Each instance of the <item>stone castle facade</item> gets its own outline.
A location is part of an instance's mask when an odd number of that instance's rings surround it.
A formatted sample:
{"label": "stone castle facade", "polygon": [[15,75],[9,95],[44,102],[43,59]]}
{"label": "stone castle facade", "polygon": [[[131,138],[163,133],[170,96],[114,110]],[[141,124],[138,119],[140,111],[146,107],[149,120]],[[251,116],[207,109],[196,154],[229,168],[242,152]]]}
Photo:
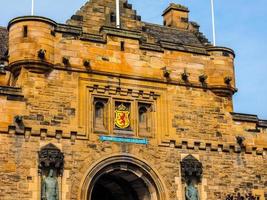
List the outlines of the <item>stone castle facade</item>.
{"label": "stone castle facade", "polygon": [[31,200],[44,199],[47,191],[44,186],[49,175],[57,182],[58,190],[56,199],[65,200],[185,200],[190,183],[200,200],[214,200],[237,199],[267,199],[267,121],[259,119],[256,115],[234,113],[232,98],[235,92],[234,53],[230,48],[212,46],[200,31],[197,23],[189,21],[189,9],[183,6],[172,3],[163,13],[163,26],[143,22],[126,0],[120,0],[120,10],[121,28],[116,28],[115,0],[90,0],[64,24],[60,24],[50,19],[37,16],[26,16],[12,19],[6,28],[0,28],[0,200]]}

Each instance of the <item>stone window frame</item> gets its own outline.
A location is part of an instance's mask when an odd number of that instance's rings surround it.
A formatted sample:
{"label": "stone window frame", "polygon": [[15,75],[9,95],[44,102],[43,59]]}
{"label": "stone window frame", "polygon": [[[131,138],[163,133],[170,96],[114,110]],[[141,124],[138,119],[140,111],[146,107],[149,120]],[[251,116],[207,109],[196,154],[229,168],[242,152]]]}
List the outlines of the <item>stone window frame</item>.
{"label": "stone window frame", "polygon": [[[156,127],[155,120],[155,109],[156,103],[153,101],[151,101],[137,100],[137,106],[136,104],[137,112],[137,135],[140,137],[150,137],[150,138],[154,137],[155,133],[155,125]],[[150,127],[151,127],[150,131],[145,131],[140,129],[140,118],[139,120],[140,114],[140,107],[145,105],[149,105],[150,112],[148,109],[149,115],[149,119],[148,119],[150,122]]]}
{"label": "stone window frame", "polygon": [[[110,97],[104,96],[94,95],[92,99],[93,104],[92,109],[92,123],[93,131],[94,133],[109,134],[110,126],[110,120],[109,122],[110,116]],[[104,105],[104,109],[103,128],[99,127],[96,126],[96,111],[95,109],[96,103],[102,103]]]}
{"label": "stone window frame", "polygon": [[[140,137],[153,138],[155,137],[155,117],[156,117],[154,112],[156,104],[155,100],[145,100],[137,98],[118,97],[111,95],[100,95],[92,94],[92,103],[91,110],[92,108],[91,121],[92,133],[95,134],[113,135],[124,136]],[[130,103],[130,118],[131,130],[120,130],[115,128],[114,120],[115,120],[115,102]],[[145,104],[150,105],[152,110],[151,115],[151,131],[147,132],[141,132],[139,125],[139,104]],[[104,112],[106,113],[104,120],[105,128],[96,127],[95,122],[96,118],[95,107],[96,102],[100,102],[99,101],[105,104]]]}
{"label": "stone window frame", "polygon": [[[151,136],[144,136],[139,134],[137,129],[134,130],[134,135],[130,137],[150,138],[151,142],[156,143],[157,141],[169,136],[171,132],[175,132],[175,129],[172,128],[170,120],[167,116],[171,114],[168,104],[166,104],[167,100],[168,100],[167,95],[168,94],[165,87],[161,87],[158,85],[144,85],[141,83],[135,81],[127,80],[128,82],[121,86],[117,86],[117,81],[111,80],[104,80],[96,78],[89,78],[85,75],[82,75],[79,79],[80,86],[79,93],[77,117],[78,128],[79,130],[77,134],[77,138],[93,141],[98,141],[101,134],[106,135],[115,136],[110,125],[107,133],[102,132],[100,133],[95,133],[93,127],[93,96],[108,98],[112,101],[112,98],[129,99],[136,101],[152,102],[154,106],[155,111],[158,111],[153,113],[154,121],[154,128],[153,132]],[[109,111],[109,115],[113,114],[110,106]],[[157,138],[158,140],[154,140]]]}

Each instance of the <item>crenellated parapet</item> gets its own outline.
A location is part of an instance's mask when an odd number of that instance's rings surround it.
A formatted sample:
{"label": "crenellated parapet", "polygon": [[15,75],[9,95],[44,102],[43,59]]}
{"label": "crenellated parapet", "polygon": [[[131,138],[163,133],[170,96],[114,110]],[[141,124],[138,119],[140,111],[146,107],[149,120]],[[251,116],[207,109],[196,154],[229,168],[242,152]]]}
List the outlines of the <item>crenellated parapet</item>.
{"label": "crenellated parapet", "polygon": [[[158,145],[159,147],[168,149],[171,148],[178,149],[195,153],[206,152],[210,152],[222,154],[244,154],[256,156],[267,157],[267,146],[262,145],[258,144],[252,145],[246,144],[243,146],[239,145],[237,140],[227,141],[229,142],[217,141],[196,140],[188,139],[180,139],[179,141],[169,140],[162,140]],[[48,128],[44,126],[34,127],[29,127],[25,126],[23,129],[19,129],[17,125],[13,124],[8,127],[4,132],[3,129],[0,133],[3,134],[9,135],[10,137],[23,136],[26,142],[31,142],[34,138],[38,138],[42,141],[48,141],[55,138],[58,142],[63,141],[69,141],[73,145],[79,141],[85,141],[88,139],[80,136],[84,134],[76,130],[70,130],[50,127]],[[154,142],[150,142],[148,139],[147,145],[151,146],[155,146]]]}
{"label": "crenellated parapet", "polygon": [[[59,24],[47,18],[35,16],[25,16],[12,19],[8,25],[9,35],[9,66],[5,68],[12,72],[16,78],[23,67],[31,72],[38,73],[49,73],[54,69],[61,70],[74,71],[85,73],[120,74],[120,76],[125,76],[134,78],[139,77],[148,81],[153,80],[157,82],[167,82],[170,84],[185,85],[189,87],[202,87],[210,90],[219,96],[231,98],[236,91],[235,87],[234,66],[234,60],[235,54],[231,49],[222,47],[212,47],[201,42],[196,34],[196,30],[192,31],[188,30],[179,30],[174,28],[151,24],[142,22],[142,30],[118,29],[109,25],[103,24],[97,33],[92,33],[88,32],[80,26]],[[182,80],[182,76],[185,71],[188,73],[188,81]],[[169,70],[169,76],[167,80],[164,74],[164,69]],[[109,65],[114,66],[111,72]],[[228,110],[232,110],[231,103]],[[110,49],[106,52],[105,48]]]}

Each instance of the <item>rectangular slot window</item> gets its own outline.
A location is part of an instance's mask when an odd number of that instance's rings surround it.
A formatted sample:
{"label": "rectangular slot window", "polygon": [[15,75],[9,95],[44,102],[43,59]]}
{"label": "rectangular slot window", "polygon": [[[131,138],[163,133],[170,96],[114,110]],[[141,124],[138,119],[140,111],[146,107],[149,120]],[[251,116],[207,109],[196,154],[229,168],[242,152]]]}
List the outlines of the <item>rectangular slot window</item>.
{"label": "rectangular slot window", "polygon": [[28,37],[28,27],[29,26],[25,25],[23,27],[23,37]]}
{"label": "rectangular slot window", "polygon": [[112,23],[116,22],[116,17],[115,13],[111,12],[113,13],[110,13],[110,22]]}
{"label": "rectangular slot window", "polygon": [[125,49],[125,42],[123,41],[120,42],[120,47],[121,51],[124,51]]}

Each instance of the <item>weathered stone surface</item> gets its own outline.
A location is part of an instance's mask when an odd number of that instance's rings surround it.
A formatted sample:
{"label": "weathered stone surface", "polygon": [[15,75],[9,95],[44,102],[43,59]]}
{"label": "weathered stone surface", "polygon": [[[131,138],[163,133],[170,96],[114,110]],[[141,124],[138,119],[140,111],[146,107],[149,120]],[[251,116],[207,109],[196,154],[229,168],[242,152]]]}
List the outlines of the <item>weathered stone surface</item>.
{"label": "weathered stone surface", "polygon": [[[61,186],[60,193],[62,199],[87,199],[84,195],[90,188],[86,178],[94,167],[106,160],[128,155],[132,165],[142,161],[140,169],[134,171],[135,175],[145,178],[153,172],[158,182],[162,183],[160,200],[183,200],[185,184],[182,180],[180,163],[186,156],[191,155],[203,165],[203,172],[198,188],[202,200],[224,200],[228,194],[252,192],[263,200],[267,193],[266,187],[267,173],[267,143],[266,120],[260,120],[257,116],[233,113],[232,96],[235,91],[234,62],[234,52],[228,48],[207,46],[206,42],[200,39],[197,26],[179,29],[150,24],[140,21],[136,13],[126,1],[121,1],[122,19],[122,29],[115,28],[115,23],[110,21],[110,13],[114,12],[115,0],[91,0],[70,19],[67,25],[59,24],[49,19],[38,17],[24,17],[13,20],[9,26],[9,65],[7,69],[11,71],[0,77],[0,200],[23,199],[40,199],[40,189],[41,177],[38,173],[38,152],[46,145],[52,143],[64,154],[64,170],[62,176],[58,179]],[[115,112],[117,104],[127,105],[130,126],[125,130],[118,130],[114,124]],[[123,137],[142,140],[148,141],[148,145],[102,141],[100,135]],[[45,57],[41,59],[38,55],[40,49],[45,50]],[[119,167],[128,173],[131,168],[123,164]],[[28,37],[23,37],[23,29],[26,25],[28,29]],[[16,116],[22,119],[22,129],[17,123]],[[205,84],[200,82],[200,76],[205,77]],[[237,142],[237,138],[244,138],[242,144]],[[63,63],[63,58],[69,62]],[[145,173],[146,165],[149,170]]]}

